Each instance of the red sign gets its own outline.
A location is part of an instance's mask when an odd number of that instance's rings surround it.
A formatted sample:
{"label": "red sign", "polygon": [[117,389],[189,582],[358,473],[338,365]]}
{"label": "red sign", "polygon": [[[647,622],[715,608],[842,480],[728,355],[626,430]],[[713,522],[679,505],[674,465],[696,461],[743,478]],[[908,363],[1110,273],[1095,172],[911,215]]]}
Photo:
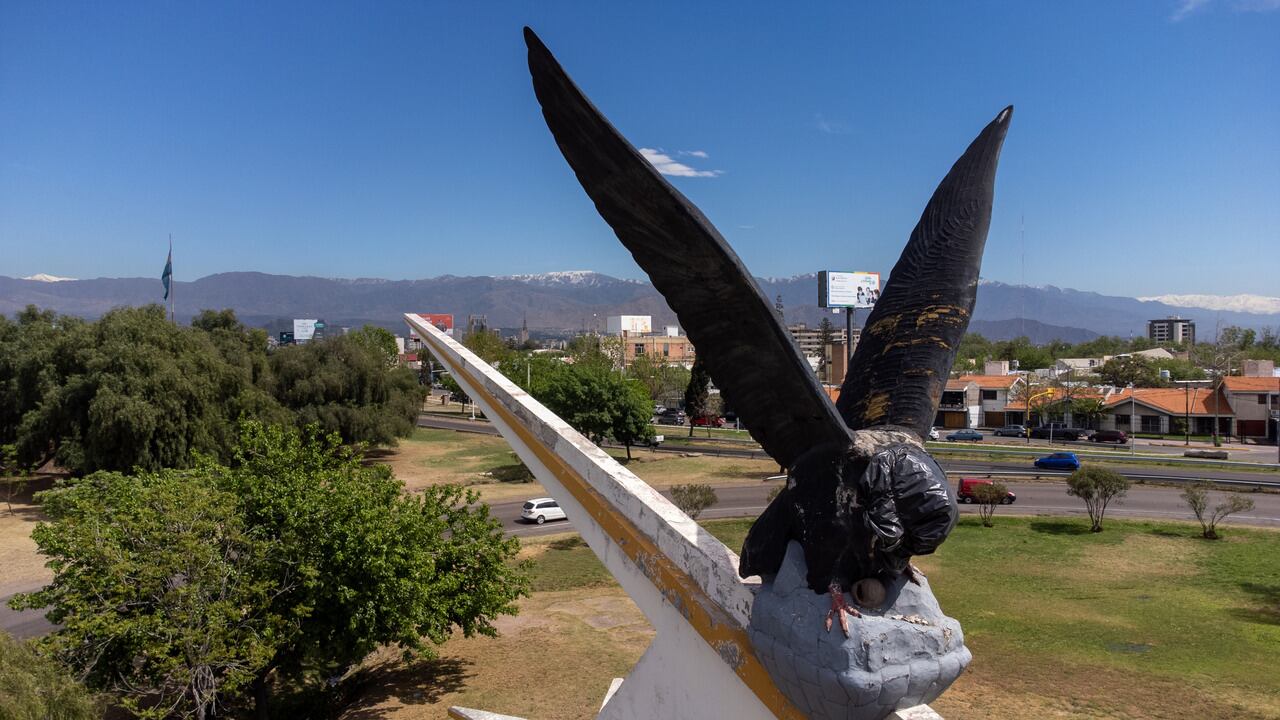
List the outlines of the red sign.
{"label": "red sign", "polygon": [[[420,313],[417,315],[426,322],[431,324],[448,336],[452,337],[454,328],[453,317],[451,314],[440,314]],[[411,329],[410,333],[411,337],[416,337],[416,333]]]}

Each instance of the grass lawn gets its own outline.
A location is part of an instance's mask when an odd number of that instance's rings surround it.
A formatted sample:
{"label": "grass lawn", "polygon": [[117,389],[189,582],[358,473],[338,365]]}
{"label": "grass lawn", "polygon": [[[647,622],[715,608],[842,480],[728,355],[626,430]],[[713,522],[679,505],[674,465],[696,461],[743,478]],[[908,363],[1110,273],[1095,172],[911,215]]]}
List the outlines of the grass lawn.
{"label": "grass lawn", "polygon": [[[997,516],[994,529],[966,517],[937,555],[918,559],[947,613],[961,620],[975,659],[967,673],[933,706],[947,719],[1005,717],[1117,718],[1280,718],[1280,542],[1280,533],[1231,527],[1223,541],[1201,541],[1192,525],[1108,520],[1104,533],[1090,534],[1085,520]],[[504,620],[502,638],[453,639],[442,648],[442,660],[394,670],[399,690],[381,684],[374,705],[389,718],[442,717],[447,705],[458,704],[533,718],[592,718],[610,678],[624,675],[652,635],[642,617],[575,534],[526,542],[523,556],[531,561],[535,595],[522,603],[522,616]],[[739,547],[750,520],[707,521],[705,525],[731,547]],[[444,692],[426,686],[442,668],[457,670]]]}
{"label": "grass lawn", "polygon": [[[502,437],[437,429],[416,428],[412,436],[401,440],[397,448],[371,453],[371,460],[388,464],[410,491],[434,484],[451,483],[471,486],[489,503],[534,497],[546,494],[541,485],[521,473],[518,459]],[[625,450],[610,448],[608,452],[649,484],[660,489],[679,483],[706,483],[714,485],[735,485],[758,481],[778,471],[777,464],[771,461],[706,456],[697,454],[658,453],[642,448],[633,448],[631,461],[626,460]]]}

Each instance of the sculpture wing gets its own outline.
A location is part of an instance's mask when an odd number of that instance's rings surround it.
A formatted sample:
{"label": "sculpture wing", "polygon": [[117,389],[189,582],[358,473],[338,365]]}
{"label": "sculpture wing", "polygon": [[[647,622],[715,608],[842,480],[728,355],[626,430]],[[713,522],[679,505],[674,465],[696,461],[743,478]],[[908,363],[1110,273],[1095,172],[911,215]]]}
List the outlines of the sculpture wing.
{"label": "sculpture wing", "polygon": [[929,201],[864,328],[836,405],[848,426],[854,430],[887,423],[910,428],[923,439],[932,424],[960,341],[969,324],[974,305],[983,250],[990,222],[997,162],[1013,111],[1010,105],[988,124],[949,171]]}
{"label": "sculpture wing", "polygon": [[736,410],[755,440],[780,464],[788,467],[806,450],[822,442],[848,442],[849,432],[774,310],[740,260],[709,221],[615,130],[573,83],[550,52],[530,29],[525,28],[529,67],[544,117],[561,151],[597,209],[673,309],[727,403]]}

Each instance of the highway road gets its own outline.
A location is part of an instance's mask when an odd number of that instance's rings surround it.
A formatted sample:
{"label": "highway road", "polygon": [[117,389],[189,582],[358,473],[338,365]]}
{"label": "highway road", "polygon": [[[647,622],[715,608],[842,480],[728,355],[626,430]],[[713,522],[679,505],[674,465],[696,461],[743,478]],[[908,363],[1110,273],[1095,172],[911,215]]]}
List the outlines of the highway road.
{"label": "highway road", "polygon": [[[1066,494],[1066,483],[1055,481],[1005,483],[1018,496],[1014,505],[998,508],[997,514],[1072,516],[1088,517],[1083,502]],[[1122,501],[1109,507],[1107,517],[1179,520],[1193,520],[1177,488],[1133,486]],[[765,509],[768,493],[777,483],[758,483],[717,487],[718,503],[703,513],[699,518],[754,517]],[[511,535],[525,537],[571,531],[572,520],[551,522],[541,526],[518,522],[522,501],[491,504],[491,510]],[[1280,527],[1280,494],[1254,493],[1249,495],[1256,503],[1252,512],[1230,516],[1224,525],[1231,524]],[[962,514],[976,513],[977,505],[960,505]]]}

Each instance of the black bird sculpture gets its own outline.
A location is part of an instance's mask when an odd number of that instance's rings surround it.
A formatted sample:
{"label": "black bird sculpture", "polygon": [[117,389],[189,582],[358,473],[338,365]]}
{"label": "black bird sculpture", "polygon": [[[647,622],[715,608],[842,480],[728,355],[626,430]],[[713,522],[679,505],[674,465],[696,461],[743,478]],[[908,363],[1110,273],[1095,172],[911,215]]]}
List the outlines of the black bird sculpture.
{"label": "black bird sculpture", "polygon": [[833,597],[826,627],[836,615],[847,636],[847,615],[859,615],[843,596],[864,578],[888,579],[903,574],[914,580],[910,557],[934,552],[956,524],[958,507],[942,472],[921,443],[932,423],[958,346],[971,317],[991,211],[998,158],[1013,110],[1006,107],[980,132],[934,192],[865,325],[836,404],[831,403],[767,297],[713,225],[613,128],[576,86],[537,36],[525,27],[529,66],[535,92],[555,141],[597,209],[676,314],[726,402],[736,409],[754,439],[788,472],[787,485],[756,521],[743,544],[739,572],[742,577],[777,574],[790,540],[803,546],[810,589]]}

